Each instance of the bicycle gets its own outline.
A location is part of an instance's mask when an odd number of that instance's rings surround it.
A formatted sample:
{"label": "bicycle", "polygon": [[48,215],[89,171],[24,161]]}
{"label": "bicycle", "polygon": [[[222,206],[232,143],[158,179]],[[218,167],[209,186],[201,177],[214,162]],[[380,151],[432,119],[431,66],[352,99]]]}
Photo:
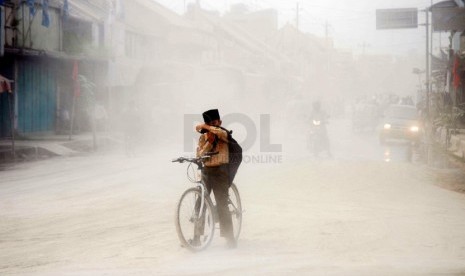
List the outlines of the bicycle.
{"label": "bicycle", "polygon": [[[193,158],[180,157],[171,161],[181,163],[188,162],[187,173],[187,177],[189,181],[196,184],[196,186],[188,189],[183,193],[176,207],[175,220],[176,230],[182,246],[192,251],[200,251],[208,247],[213,239],[215,228],[218,221],[218,216],[215,205],[202,180],[200,173],[203,167],[203,161],[211,156],[208,155],[203,157]],[[235,240],[237,241],[241,230],[242,220],[242,206],[239,192],[236,185],[232,183],[229,190],[229,195],[228,204],[233,223],[233,231]],[[193,165],[198,166],[196,171]]]}

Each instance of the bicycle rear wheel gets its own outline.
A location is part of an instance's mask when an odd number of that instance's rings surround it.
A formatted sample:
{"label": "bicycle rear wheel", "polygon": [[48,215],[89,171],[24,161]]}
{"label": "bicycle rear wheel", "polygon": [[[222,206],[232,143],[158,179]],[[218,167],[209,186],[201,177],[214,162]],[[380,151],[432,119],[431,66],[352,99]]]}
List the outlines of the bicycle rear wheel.
{"label": "bicycle rear wheel", "polygon": [[176,210],[175,223],[178,236],[182,245],[192,251],[199,251],[205,249],[209,245],[213,238],[215,228],[215,224],[213,216],[213,206],[209,197],[205,197],[202,215],[200,212],[200,205],[202,194],[200,188],[190,188],[184,192],[179,201]]}
{"label": "bicycle rear wheel", "polygon": [[241,200],[237,186],[233,183],[232,183],[230,187],[229,194],[229,201],[228,206],[231,213],[232,220],[233,224],[233,231],[235,240],[237,241],[239,237],[241,229],[242,223],[242,207]]}

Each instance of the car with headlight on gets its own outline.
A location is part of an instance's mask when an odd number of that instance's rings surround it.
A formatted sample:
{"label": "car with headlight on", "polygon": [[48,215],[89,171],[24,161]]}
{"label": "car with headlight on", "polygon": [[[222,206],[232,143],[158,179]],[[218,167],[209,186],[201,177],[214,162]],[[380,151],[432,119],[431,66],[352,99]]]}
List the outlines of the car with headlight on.
{"label": "car with headlight on", "polygon": [[383,118],[381,126],[380,124],[379,137],[380,143],[384,144],[387,140],[396,139],[407,140],[415,143],[416,145],[420,141],[421,135],[422,130],[417,109],[413,106],[407,105],[391,105],[385,110]]}

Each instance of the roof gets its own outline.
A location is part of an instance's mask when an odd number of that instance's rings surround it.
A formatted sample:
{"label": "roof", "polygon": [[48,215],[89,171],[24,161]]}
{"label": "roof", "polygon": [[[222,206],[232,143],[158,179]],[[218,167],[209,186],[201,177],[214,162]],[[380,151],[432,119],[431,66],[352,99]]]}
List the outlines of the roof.
{"label": "roof", "polygon": [[192,28],[192,23],[189,22],[183,18],[183,17],[168,9],[156,2],[152,0],[131,0],[131,2],[137,3],[149,9],[154,12],[170,24],[178,27],[191,28]]}
{"label": "roof", "polygon": [[288,58],[280,53],[271,48],[269,45],[258,39],[248,32],[248,31],[233,23],[222,20],[205,12],[201,12],[202,16],[211,24],[217,28],[222,30],[226,34],[233,38],[236,42],[244,47],[249,50],[255,53],[263,54],[276,60],[288,60]]}
{"label": "roof", "polygon": [[432,11],[433,8],[451,8],[456,7],[458,6],[456,2],[453,0],[445,0],[447,1],[442,1],[434,4],[427,9],[430,11]]}
{"label": "roof", "polygon": [[125,14],[125,18],[123,19],[126,30],[130,30],[133,32],[150,36],[157,37],[164,36],[170,33],[174,30],[181,30],[189,33],[198,31],[205,32],[206,30],[197,25],[174,12],[168,9],[152,0],[131,0],[131,2],[126,5]]}
{"label": "roof", "polygon": [[446,0],[444,1],[443,1],[436,3],[429,7],[429,11],[433,10],[431,9],[434,8],[449,8],[460,7],[464,7],[465,3],[464,0]]}
{"label": "roof", "polygon": [[288,51],[293,51],[296,49],[300,49],[310,51],[318,50],[322,52],[326,50],[326,39],[319,38],[314,35],[307,33],[303,33],[289,23],[279,29],[277,33],[272,42],[274,43],[277,48],[283,48]]}
{"label": "roof", "polygon": [[69,0],[69,12],[70,16],[80,18],[86,19],[90,21],[105,21],[109,16],[112,11],[112,4],[111,0]]}

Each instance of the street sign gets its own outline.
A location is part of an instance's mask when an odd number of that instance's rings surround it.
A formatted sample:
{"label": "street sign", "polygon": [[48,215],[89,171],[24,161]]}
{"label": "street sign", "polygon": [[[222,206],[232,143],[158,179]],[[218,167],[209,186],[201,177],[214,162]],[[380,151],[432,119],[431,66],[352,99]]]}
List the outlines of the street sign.
{"label": "street sign", "polygon": [[397,9],[376,9],[376,29],[393,29],[414,28],[418,28],[418,12],[417,8],[401,8]]}

